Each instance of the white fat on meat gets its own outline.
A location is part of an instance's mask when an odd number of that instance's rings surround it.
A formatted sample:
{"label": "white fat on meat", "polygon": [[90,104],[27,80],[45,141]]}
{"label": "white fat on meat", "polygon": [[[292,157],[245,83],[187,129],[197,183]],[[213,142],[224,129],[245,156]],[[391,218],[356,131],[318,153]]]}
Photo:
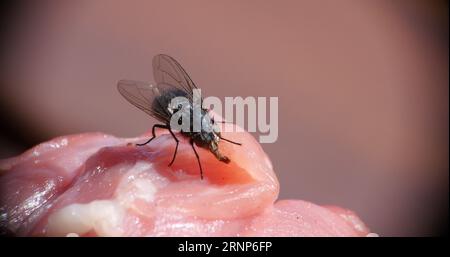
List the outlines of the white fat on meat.
{"label": "white fat on meat", "polygon": [[[139,207],[140,203],[151,205],[155,198],[157,188],[145,172],[152,168],[150,163],[141,161],[136,163],[122,179],[117,188],[113,199],[105,200],[95,200],[91,202],[82,204],[78,203],[74,203],[66,206],[56,211],[49,217],[46,234],[50,236],[62,236],[74,233],[80,235],[92,232],[100,236],[121,236],[124,232],[124,219],[127,212],[131,210],[140,214],[144,214]],[[145,213],[149,217],[152,213]]]}

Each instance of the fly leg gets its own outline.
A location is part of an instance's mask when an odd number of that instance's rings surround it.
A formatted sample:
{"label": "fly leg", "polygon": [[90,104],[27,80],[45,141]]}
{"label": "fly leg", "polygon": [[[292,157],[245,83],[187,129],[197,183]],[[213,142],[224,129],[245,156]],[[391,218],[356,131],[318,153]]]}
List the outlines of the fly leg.
{"label": "fly leg", "polygon": [[[240,143],[238,143],[224,138],[219,135],[219,138],[230,143],[232,143],[236,145],[243,145]],[[218,122],[214,120],[214,119],[213,115],[211,119],[213,124],[217,122],[218,123],[223,123],[221,124],[230,123],[232,122],[222,121],[218,121]],[[210,111],[209,109],[208,112]]]}
{"label": "fly leg", "polygon": [[143,146],[151,142],[156,136],[155,132],[155,128],[169,129],[170,128],[166,125],[159,124],[155,124],[152,128],[152,138],[151,138],[147,141],[145,143],[137,144],[135,145],[139,146]]}
{"label": "fly leg", "polygon": [[171,129],[170,126],[166,125],[159,124],[155,124],[152,128],[152,138],[150,138],[147,142],[140,144],[135,144],[138,146],[143,146],[151,142],[156,136],[155,132],[155,128],[157,128],[168,129],[170,133],[176,142],[176,146],[174,154],[172,159],[168,166],[171,166],[173,163],[176,157],[177,149],[178,149],[179,141]]}
{"label": "fly leg", "polygon": [[179,143],[179,141],[171,129],[170,126],[167,126],[167,128],[172,136],[176,142],[176,145],[172,160],[171,161],[169,165],[167,166],[171,166],[175,160],[176,156]]}
{"label": "fly leg", "polygon": [[203,181],[203,172],[199,156],[194,146],[194,141],[191,137],[190,142],[191,146],[195,154],[199,165],[201,178]]}
{"label": "fly leg", "polygon": [[228,142],[236,145],[241,145],[243,144],[239,143],[226,139],[222,137],[219,137],[220,139]]}

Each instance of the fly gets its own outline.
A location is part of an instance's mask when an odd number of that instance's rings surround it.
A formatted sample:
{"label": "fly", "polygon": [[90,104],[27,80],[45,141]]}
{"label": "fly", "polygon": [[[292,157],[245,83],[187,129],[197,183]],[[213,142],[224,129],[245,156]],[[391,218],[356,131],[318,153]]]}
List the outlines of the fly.
{"label": "fly", "polygon": [[[201,106],[200,112],[193,112],[193,90],[198,89],[187,73],[175,59],[167,55],[160,54],[153,57],[153,72],[156,84],[155,86],[145,82],[126,80],[120,80],[118,83],[118,90],[123,97],[132,104],[145,112],[159,121],[164,124],[155,124],[152,128],[152,136],[148,141],[135,145],[143,146],[149,143],[156,137],[155,130],[157,128],[168,130],[176,143],[175,151],[169,166],[173,164],[175,160],[178,148],[179,141],[172,129],[170,121],[172,117],[179,109],[179,107],[171,105],[172,99],[176,97],[185,97],[188,101],[188,110],[181,115],[187,115],[189,120],[197,120],[201,121],[201,128],[198,132],[192,131],[192,125],[188,130],[182,129],[180,131],[181,135],[188,137],[191,146],[195,154],[200,170],[201,179],[203,179],[203,171],[198,153],[194,145],[208,149],[220,162],[229,163],[231,159],[220,153],[218,143],[222,140],[238,145],[242,144],[223,138],[221,135],[220,130],[213,118],[209,114],[209,110]],[[198,119],[193,119],[195,115],[199,115]],[[201,104],[203,103],[203,99],[201,99]]]}

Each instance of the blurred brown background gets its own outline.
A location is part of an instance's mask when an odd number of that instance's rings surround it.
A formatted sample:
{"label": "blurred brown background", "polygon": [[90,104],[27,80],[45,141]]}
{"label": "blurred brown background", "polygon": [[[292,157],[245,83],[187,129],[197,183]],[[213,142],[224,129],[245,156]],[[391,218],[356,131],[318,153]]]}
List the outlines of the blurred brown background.
{"label": "blurred brown background", "polygon": [[273,162],[281,184],[281,198],[303,199],[320,204],[336,204],[356,211],[375,233],[386,236],[417,236],[446,234],[448,227],[448,1],[185,1],[33,1],[7,5],[2,9],[0,76],[0,159],[13,156],[38,143],[59,135],[92,131],[101,131],[123,137],[137,135],[150,128],[154,121],[123,100],[116,90],[116,82],[123,78],[152,81],[151,60],[155,54],[166,53],[178,59],[207,96],[279,96],[279,138],[276,143],[263,145]]}

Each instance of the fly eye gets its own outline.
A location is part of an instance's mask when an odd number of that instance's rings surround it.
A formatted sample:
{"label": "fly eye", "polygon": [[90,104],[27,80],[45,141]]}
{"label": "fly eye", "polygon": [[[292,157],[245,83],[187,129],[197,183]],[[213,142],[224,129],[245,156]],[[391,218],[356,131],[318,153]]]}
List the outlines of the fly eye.
{"label": "fly eye", "polygon": [[178,104],[178,109],[181,109],[182,108],[182,104]]}

